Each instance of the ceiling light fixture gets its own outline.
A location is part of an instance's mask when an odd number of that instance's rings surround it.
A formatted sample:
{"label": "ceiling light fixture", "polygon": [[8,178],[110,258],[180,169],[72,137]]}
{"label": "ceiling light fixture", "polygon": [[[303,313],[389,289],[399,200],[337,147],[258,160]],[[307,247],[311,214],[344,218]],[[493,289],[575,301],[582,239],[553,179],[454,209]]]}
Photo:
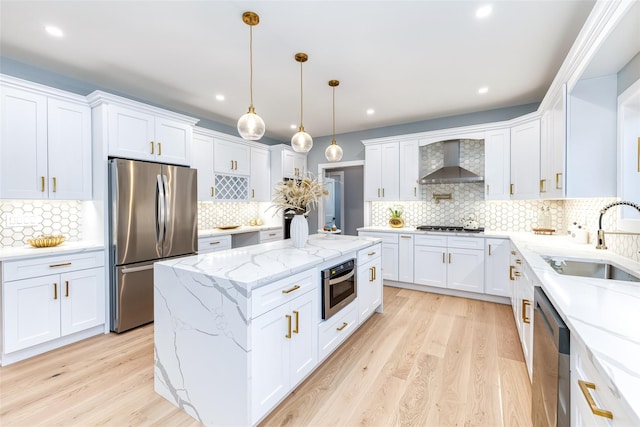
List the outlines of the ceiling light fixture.
{"label": "ceiling light fixture", "polygon": [[297,53],[294,57],[296,61],[300,63],[300,124],[298,132],[294,134],[291,140],[291,145],[294,151],[305,153],[310,151],[313,145],[312,137],[305,131],[303,124],[303,87],[302,68],[302,64],[308,60],[308,55],[304,53]]}
{"label": "ceiling light fixture", "polygon": [[220,94],[218,94],[215,96],[216,100],[220,101],[224,101],[225,99],[224,95]]}
{"label": "ceiling light fixture", "polygon": [[492,11],[492,6],[490,5],[484,5],[486,6],[479,7],[476,12],[476,16],[479,20],[480,19],[484,18],[490,15]]}
{"label": "ceiling light fixture", "polygon": [[237,126],[237,130],[242,138],[248,140],[257,140],[261,139],[265,132],[265,124],[262,118],[255,113],[253,102],[253,93],[252,89],[253,77],[252,54],[252,27],[259,24],[259,17],[256,13],[248,11],[242,14],[242,21],[250,27],[250,104],[247,113],[242,116],[238,121]]}
{"label": "ceiling light fixture", "polygon": [[486,87],[482,87],[478,89],[478,94],[486,94],[488,92],[489,88],[485,86]]}
{"label": "ceiling light fixture", "polygon": [[373,109],[367,109],[366,112],[367,115],[373,115],[375,112],[375,110]]}
{"label": "ceiling light fixture", "polygon": [[64,35],[63,31],[58,27],[54,26],[51,26],[47,25],[49,26],[45,26],[45,31],[50,35],[56,37],[63,37]]}
{"label": "ceiling light fixture", "polygon": [[343,156],[343,151],[341,147],[337,144],[335,136],[335,89],[339,84],[339,80],[329,80],[328,84],[333,90],[333,138],[330,145],[326,148],[325,152],[325,156],[328,161],[332,162],[336,162],[341,160]]}

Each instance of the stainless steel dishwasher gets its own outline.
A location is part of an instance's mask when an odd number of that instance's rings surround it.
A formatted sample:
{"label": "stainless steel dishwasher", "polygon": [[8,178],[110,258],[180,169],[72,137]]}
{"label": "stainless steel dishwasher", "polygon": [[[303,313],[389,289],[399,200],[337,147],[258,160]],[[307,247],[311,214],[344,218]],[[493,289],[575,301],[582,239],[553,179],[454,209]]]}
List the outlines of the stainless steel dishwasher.
{"label": "stainless steel dishwasher", "polygon": [[570,403],[570,332],[541,287],[536,287],[534,294],[534,307],[533,377],[532,386],[532,419],[534,427],[571,427],[570,416],[571,412]]}

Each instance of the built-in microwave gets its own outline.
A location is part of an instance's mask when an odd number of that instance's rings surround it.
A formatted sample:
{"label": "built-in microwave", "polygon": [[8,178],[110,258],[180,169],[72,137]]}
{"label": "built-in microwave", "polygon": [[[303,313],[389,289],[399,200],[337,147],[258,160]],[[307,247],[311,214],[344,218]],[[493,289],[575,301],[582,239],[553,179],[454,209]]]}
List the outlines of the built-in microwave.
{"label": "built-in microwave", "polygon": [[336,313],[355,299],[357,294],[356,259],[352,259],[321,271],[322,295],[322,318],[327,319]]}

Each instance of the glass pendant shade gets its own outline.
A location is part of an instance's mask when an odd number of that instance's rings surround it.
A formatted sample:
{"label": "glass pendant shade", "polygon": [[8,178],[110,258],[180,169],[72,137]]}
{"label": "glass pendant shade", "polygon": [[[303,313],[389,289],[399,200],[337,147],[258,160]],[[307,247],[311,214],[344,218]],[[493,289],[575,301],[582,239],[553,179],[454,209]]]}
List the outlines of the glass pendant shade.
{"label": "glass pendant shade", "polygon": [[331,144],[326,148],[325,152],[325,156],[328,161],[332,162],[336,162],[341,160],[343,156],[343,151],[341,147],[337,145],[336,141],[337,140],[333,139]]}
{"label": "glass pendant shade", "polygon": [[296,134],[294,134],[291,140],[291,145],[294,151],[302,153],[306,153],[310,151],[313,145],[313,139],[309,134],[305,132],[304,127],[301,126]]}
{"label": "glass pendant shade", "polygon": [[239,118],[237,125],[237,129],[241,137],[246,140],[260,140],[263,136],[266,130],[264,120],[256,114],[252,107],[250,107],[248,112]]}

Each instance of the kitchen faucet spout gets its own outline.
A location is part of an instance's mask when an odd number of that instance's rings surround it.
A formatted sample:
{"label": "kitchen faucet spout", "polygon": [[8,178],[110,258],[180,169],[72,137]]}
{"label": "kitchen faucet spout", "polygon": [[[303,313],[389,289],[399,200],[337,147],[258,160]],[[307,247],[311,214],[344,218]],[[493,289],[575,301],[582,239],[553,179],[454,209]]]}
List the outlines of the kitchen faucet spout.
{"label": "kitchen faucet spout", "polygon": [[624,205],[629,206],[634,208],[640,212],[640,205],[632,202],[626,201],[617,201],[605,206],[600,210],[599,223],[599,227],[597,235],[597,242],[596,249],[607,249],[605,242],[604,231],[602,227],[602,219],[605,212],[611,208],[615,206]]}

